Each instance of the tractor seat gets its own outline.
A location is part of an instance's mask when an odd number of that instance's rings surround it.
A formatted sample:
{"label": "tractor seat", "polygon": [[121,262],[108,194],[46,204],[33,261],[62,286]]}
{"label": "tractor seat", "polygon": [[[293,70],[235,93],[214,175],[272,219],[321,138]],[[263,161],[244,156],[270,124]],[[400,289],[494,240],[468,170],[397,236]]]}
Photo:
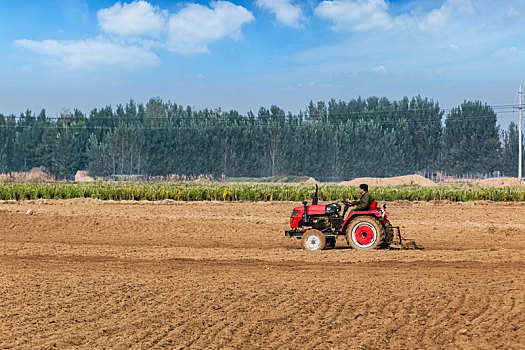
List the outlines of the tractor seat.
{"label": "tractor seat", "polygon": [[370,206],[370,210],[373,211],[377,209],[378,203],[378,202],[374,200]]}

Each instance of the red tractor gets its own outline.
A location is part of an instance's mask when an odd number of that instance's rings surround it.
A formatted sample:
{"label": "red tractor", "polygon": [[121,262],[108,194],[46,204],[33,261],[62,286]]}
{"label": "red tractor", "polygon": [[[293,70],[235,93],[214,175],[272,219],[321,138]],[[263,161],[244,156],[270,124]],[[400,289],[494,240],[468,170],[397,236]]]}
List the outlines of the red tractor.
{"label": "red tractor", "polygon": [[369,211],[353,211],[345,218],[346,213],[352,204],[343,200],[344,209],[341,215],[341,206],[338,202],[322,205],[317,204],[317,185],[312,205],[307,205],[307,201],[303,201],[303,206],[294,208],[290,218],[291,230],[285,231],[285,236],[301,239],[302,248],[309,251],[317,251],[335,247],[337,236],[344,235],[351,248],[362,250],[383,248],[394,249],[420,249],[413,240],[402,240],[399,226],[392,226],[388,220],[389,214],[386,210],[386,203],[382,208],[378,208],[377,201],[373,202]]}

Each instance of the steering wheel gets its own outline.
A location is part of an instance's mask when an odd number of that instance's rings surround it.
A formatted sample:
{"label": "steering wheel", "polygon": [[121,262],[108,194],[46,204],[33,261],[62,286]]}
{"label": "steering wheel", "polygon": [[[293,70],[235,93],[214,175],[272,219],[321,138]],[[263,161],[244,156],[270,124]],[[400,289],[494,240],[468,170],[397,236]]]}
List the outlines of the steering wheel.
{"label": "steering wheel", "polygon": [[343,200],[340,201],[346,206],[353,206],[353,204],[347,201]]}

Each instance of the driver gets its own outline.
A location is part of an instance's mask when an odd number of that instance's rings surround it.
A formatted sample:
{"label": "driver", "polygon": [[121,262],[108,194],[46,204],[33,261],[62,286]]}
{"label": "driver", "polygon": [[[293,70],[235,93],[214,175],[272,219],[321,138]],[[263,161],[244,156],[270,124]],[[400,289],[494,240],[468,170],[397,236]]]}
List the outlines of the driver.
{"label": "driver", "polygon": [[350,201],[353,206],[354,204],[355,208],[350,211],[349,215],[354,211],[365,211],[370,210],[370,207],[373,201],[372,197],[371,196],[368,192],[368,185],[366,184],[360,184],[359,189],[361,196],[359,200],[354,201]]}

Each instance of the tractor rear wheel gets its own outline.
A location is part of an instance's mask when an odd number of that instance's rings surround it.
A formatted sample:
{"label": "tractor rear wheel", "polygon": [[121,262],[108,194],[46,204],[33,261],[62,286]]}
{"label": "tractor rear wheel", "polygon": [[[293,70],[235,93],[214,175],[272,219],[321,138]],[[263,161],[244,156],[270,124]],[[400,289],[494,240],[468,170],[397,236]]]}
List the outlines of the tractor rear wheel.
{"label": "tractor rear wheel", "polygon": [[346,232],[347,241],[352,248],[360,250],[369,249],[377,249],[383,247],[385,240],[385,228],[376,218],[367,216],[360,216],[352,220],[347,227]]}
{"label": "tractor rear wheel", "polygon": [[[388,219],[385,222],[385,246],[391,243],[394,239],[394,230],[392,227],[391,229],[391,224]],[[389,226],[390,228],[388,228]]]}
{"label": "tractor rear wheel", "polygon": [[326,243],[326,238],[322,232],[318,230],[312,229],[305,232],[302,237],[301,241],[302,249],[310,251],[319,251],[325,249]]}

